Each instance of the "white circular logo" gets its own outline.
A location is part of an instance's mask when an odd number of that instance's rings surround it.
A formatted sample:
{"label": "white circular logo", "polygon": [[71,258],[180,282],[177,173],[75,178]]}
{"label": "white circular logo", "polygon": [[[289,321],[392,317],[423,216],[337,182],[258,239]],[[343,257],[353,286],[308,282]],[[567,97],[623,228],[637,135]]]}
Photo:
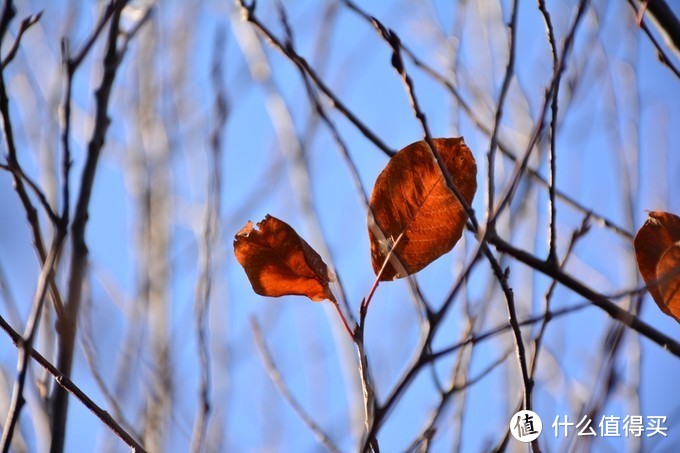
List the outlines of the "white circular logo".
{"label": "white circular logo", "polygon": [[526,443],[531,442],[537,438],[538,438],[542,430],[542,422],[537,413],[527,410],[522,410],[512,415],[509,426],[512,434],[518,441]]}

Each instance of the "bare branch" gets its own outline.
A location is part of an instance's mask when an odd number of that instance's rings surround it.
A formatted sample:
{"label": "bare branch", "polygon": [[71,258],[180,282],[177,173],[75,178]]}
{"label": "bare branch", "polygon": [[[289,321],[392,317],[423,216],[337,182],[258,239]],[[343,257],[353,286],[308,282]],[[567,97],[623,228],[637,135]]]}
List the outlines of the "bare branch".
{"label": "bare branch", "polygon": [[196,284],[195,299],[195,314],[201,375],[199,392],[200,398],[199,409],[195,418],[190,451],[198,453],[204,450],[206,436],[211,408],[211,375],[212,371],[209,338],[209,325],[210,301],[213,284],[213,252],[218,236],[221,196],[221,169],[223,140],[222,135],[228,118],[229,110],[223,79],[223,62],[222,55],[225,50],[226,34],[223,27],[216,32],[211,75],[215,99],[214,111],[215,121],[210,140],[210,148],[208,154],[208,164],[210,171],[208,182],[200,257],[200,274]]}
{"label": "bare branch", "polygon": [[[86,272],[88,251],[85,241],[85,232],[89,213],[88,209],[100,153],[104,145],[106,134],[110,121],[108,114],[108,105],[117,70],[123,56],[118,49],[117,42],[121,12],[128,0],[113,0],[108,5],[93,35],[71,62],[74,67],[78,66],[98,36],[98,31],[110,19],[106,52],[103,63],[103,75],[101,83],[95,94],[96,102],[95,124],[91,139],[88,145],[87,159],[83,170],[78,198],[71,227],[73,248],[70,269],[68,297],[65,315],[58,320],[59,344],[58,368],[68,377],[71,373],[78,315],[82,295],[82,287]],[[64,447],[65,433],[68,405],[68,393],[59,387],[52,395],[51,408],[53,438],[51,448],[52,453],[61,453]],[[69,163],[65,160],[66,174]]]}
{"label": "bare branch", "polygon": [[39,21],[42,15],[42,11],[37,13],[26,18],[21,22],[19,30],[11,47],[7,55],[2,59],[1,68],[4,70],[7,66],[14,58],[18,50],[24,33],[33,25]]}
{"label": "bare branch", "polygon": [[259,352],[264,365],[270,378],[283,398],[288,402],[291,407],[303,422],[314,434],[320,445],[332,452],[340,452],[331,439],[306,411],[295,398],[286,384],[268,349],[260,326],[255,317],[250,317],[250,325],[256,346]]}
{"label": "bare branch", "polygon": [[[657,55],[660,62],[665,65],[680,79],[680,71],[670,59],[659,43],[644,20],[643,16],[645,9],[660,8],[656,5],[663,5],[660,9],[669,8],[661,1],[652,0],[643,2],[643,5],[641,9],[637,8],[633,0],[628,0],[628,1],[639,20],[639,27],[643,30],[650,40],[652,44],[657,51]],[[662,18],[670,21],[669,25],[673,23],[673,16],[671,11],[669,16],[659,14]],[[675,49],[676,55],[680,55],[680,45],[677,44]],[[680,25],[678,25],[676,38],[680,41]],[[677,18],[674,23],[677,25]]]}
{"label": "bare branch", "polygon": [[[124,430],[105,410],[100,407],[93,401],[72,381],[67,376],[62,373],[36,350],[31,348],[27,350],[27,353],[50,374],[54,377],[56,383],[63,389],[71,394],[98,418],[117,436],[130,447],[133,451],[142,453],[146,451],[143,447],[136,442],[133,437]],[[24,340],[0,315],[0,328],[5,331],[17,347],[21,347]]]}
{"label": "bare branch", "polygon": [[395,151],[391,149],[386,145],[353,113],[344,104],[323,81],[320,77],[311,67],[303,57],[276,38],[270,30],[263,24],[259,20],[254,14],[254,3],[247,6],[244,0],[238,0],[244,19],[253,24],[261,33],[265,35],[271,45],[280,51],[292,61],[301,66],[308,75],[325,95],[329,98],[331,105],[348,118],[362,133],[369,140],[384,153],[389,156],[395,155]]}
{"label": "bare branch", "polygon": [[658,27],[666,39],[668,46],[672,48],[676,55],[680,55],[680,22],[673,12],[673,11],[664,0],[639,0],[650,13],[653,17]]}

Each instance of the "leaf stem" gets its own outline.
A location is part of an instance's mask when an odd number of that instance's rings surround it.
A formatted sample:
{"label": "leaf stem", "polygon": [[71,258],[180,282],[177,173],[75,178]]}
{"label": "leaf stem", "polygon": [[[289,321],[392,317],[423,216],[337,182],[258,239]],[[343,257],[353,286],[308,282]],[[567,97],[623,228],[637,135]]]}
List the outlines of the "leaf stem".
{"label": "leaf stem", "polygon": [[387,254],[372,286],[367,297],[363,300],[360,309],[360,324],[362,331],[363,329],[364,323],[367,312],[368,307],[379,284],[382,276],[385,270],[387,265],[390,261],[396,248],[403,237],[406,230],[405,228],[394,242],[394,243]]}
{"label": "leaf stem", "polygon": [[337,301],[331,301],[332,304],[335,308],[342,322],[345,329],[349,335],[352,340],[354,338],[354,334],[353,329],[351,329]]}

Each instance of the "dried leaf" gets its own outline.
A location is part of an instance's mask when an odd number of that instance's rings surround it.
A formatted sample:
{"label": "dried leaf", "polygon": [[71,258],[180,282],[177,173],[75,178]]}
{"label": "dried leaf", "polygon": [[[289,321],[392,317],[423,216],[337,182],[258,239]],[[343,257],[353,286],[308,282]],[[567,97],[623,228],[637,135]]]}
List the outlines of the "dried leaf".
{"label": "dried leaf", "polygon": [[664,305],[659,306],[668,314],[680,322],[680,243],[679,241],[665,251],[658,263],[656,273],[658,280],[659,289],[663,298]]}
{"label": "dried leaf", "polygon": [[257,230],[250,221],[235,235],[234,250],[236,258],[244,269],[255,292],[263,296],[278,297],[286,295],[303,295],[316,302],[326,299],[335,302],[335,298],[329,286],[331,279],[326,265],[318,253],[301,238],[294,229],[284,222],[268,214],[263,221],[257,224]]}
{"label": "dried leaf", "polygon": [[662,311],[680,322],[680,298],[677,294],[677,288],[680,284],[680,275],[678,275],[678,267],[680,263],[677,259],[677,243],[680,239],[680,217],[670,213],[659,211],[649,212],[649,217],[645,224],[639,230],[634,240],[636,258],[640,272],[653,298]]}
{"label": "dried leaf", "polygon": [[[369,215],[369,232],[373,270],[378,274],[390,250],[394,249],[380,279],[387,280],[401,278],[419,271],[452,249],[461,236],[467,219],[467,215],[458,199],[447,186],[444,178],[426,143],[419,141],[406,146],[391,159],[376,181],[370,202],[373,219]],[[434,144],[443,159],[456,187],[470,205],[477,188],[475,159],[461,137],[433,139]]]}

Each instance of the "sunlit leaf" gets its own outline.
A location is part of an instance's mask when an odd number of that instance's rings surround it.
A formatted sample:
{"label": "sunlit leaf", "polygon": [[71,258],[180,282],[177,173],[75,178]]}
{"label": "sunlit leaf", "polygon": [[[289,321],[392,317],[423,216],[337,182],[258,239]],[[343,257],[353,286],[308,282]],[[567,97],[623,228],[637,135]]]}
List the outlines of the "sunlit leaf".
{"label": "sunlit leaf", "polygon": [[680,244],[680,217],[670,213],[659,211],[649,213],[649,218],[638,232],[634,240],[637,263],[641,274],[653,298],[662,311],[680,322]]}
{"label": "sunlit leaf", "polygon": [[[454,194],[447,186],[444,178],[425,141],[419,141],[406,146],[391,159],[376,181],[370,202],[373,219],[369,214],[369,232],[373,270],[378,274],[390,250],[394,249],[380,279],[387,280],[404,277],[419,271],[452,249],[461,236],[467,219],[467,214]],[[457,189],[470,205],[477,188],[475,159],[461,137],[434,139],[435,146],[442,157]]]}
{"label": "sunlit leaf", "polygon": [[255,292],[260,295],[274,297],[289,295],[303,295],[314,301],[328,300],[335,301],[335,297],[329,287],[331,280],[327,267],[318,253],[301,238],[294,229],[284,222],[268,214],[263,221],[257,224],[257,228],[250,222],[235,235],[234,250],[236,258],[244,269]]}
{"label": "sunlit leaf", "polygon": [[666,250],[659,261],[656,272],[658,282],[658,286],[663,299],[663,303],[662,310],[673,317],[680,322],[680,241]]}

